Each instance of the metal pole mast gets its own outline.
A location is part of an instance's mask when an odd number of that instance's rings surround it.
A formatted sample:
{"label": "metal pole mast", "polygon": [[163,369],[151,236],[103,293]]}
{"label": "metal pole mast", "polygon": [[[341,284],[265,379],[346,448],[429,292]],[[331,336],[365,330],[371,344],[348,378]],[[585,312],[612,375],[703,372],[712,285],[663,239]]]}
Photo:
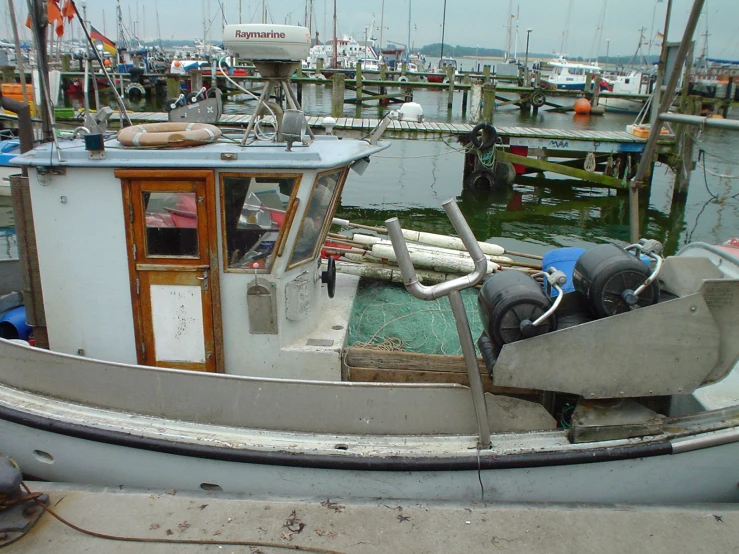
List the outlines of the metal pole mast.
{"label": "metal pole mast", "polygon": [[443,59],[444,50],[445,30],[445,26],[446,4],[446,0],[444,0],[443,7],[442,29],[441,48],[440,58]]}

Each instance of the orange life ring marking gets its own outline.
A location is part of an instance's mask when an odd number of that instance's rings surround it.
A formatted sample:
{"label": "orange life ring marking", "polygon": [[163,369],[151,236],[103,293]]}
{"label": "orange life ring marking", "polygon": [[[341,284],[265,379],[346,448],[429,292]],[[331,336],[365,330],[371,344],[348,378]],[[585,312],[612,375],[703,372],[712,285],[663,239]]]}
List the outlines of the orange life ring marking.
{"label": "orange life ring marking", "polygon": [[166,146],[174,147],[203,145],[215,142],[222,134],[221,130],[213,125],[201,123],[173,122],[167,122],[130,126],[118,131],[117,140],[125,146],[143,147]]}

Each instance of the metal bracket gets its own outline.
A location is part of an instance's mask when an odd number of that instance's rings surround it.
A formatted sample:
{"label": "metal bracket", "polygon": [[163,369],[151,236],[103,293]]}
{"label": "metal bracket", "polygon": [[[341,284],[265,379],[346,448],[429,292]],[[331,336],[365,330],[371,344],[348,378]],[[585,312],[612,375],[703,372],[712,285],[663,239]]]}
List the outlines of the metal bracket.
{"label": "metal bracket", "polygon": [[61,176],[66,175],[66,166],[37,166],[37,174],[42,175]]}

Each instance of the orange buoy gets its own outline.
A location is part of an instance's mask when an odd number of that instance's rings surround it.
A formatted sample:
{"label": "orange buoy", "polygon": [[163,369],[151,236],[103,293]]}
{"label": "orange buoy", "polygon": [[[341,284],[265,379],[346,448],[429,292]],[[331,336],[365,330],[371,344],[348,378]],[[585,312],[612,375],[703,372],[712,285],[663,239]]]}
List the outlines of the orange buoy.
{"label": "orange buoy", "polygon": [[579,98],[574,104],[574,110],[576,114],[589,114],[591,110],[591,103],[585,98]]}

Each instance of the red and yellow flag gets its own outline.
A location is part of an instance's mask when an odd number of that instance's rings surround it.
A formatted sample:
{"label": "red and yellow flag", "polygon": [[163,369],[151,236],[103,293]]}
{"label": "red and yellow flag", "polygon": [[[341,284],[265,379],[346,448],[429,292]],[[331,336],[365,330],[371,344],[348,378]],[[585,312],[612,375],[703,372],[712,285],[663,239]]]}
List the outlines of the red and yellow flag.
{"label": "red and yellow flag", "polygon": [[93,41],[98,41],[102,44],[104,51],[114,56],[117,52],[116,44],[96,30],[93,26],[90,26],[90,36]]}

